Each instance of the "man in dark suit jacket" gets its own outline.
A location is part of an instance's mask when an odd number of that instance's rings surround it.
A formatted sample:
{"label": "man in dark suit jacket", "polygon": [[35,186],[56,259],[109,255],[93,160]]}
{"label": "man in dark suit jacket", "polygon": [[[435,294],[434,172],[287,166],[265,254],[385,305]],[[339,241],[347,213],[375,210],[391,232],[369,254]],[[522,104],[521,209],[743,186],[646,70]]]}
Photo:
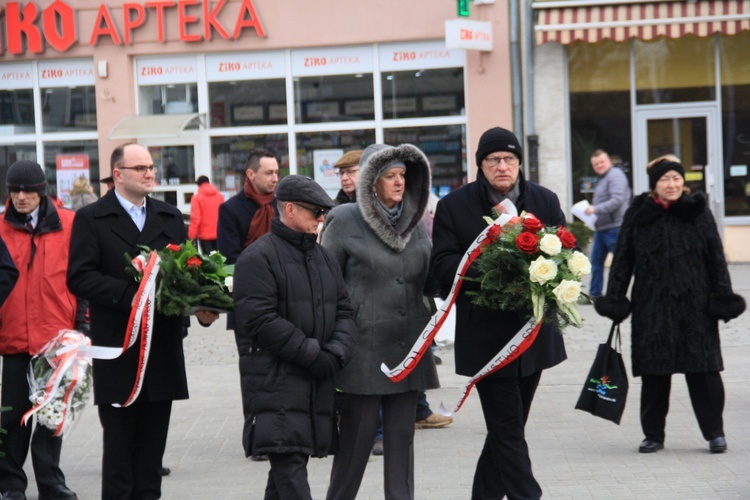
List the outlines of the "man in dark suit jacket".
{"label": "man in dark suit jacket", "polygon": [[[182,215],[176,208],[148,197],[154,186],[155,168],[149,151],[137,144],[126,144],[115,149],[110,160],[115,187],[98,201],[79,210],[74,220],[67,283],[72,292],[89,300],[92,343],[97,346],[122,347],[131,309],[138,285],[126,271],[125,253],[134,256],[140,252],[139,244],[159,251],[170,243],[180,244],[188,239]],[[161,496],[161,465],[167,437],[172,401],[188,398],[183,347],[183,317],[156,314],[154,318],[151,351],[140,394],[131,405],[124,407],[112,406],[125,402],[133,389],[137,370],[139,349],[135,346],[113,360],[93,360],[94,396],[103,430],[102,499],[155,499]],[[200,311],[196,316],[202,324],[209,324],[219,316]]]}
{"label": "man in dark suit jacket", "polygon": [[[556,195],[546,188],[525,180],[520,170],[523,157],[522,149],[515,135],[504,129],[497,127],[485,132],[480,139],[476,157],[479,168],[476,181],[448,194],[438,204],[434,220],[431,269],[445,297],[451,287],[459,264],[464,254],[482,230],[488,226],[483,216],[493,216],[492,208],[509,198],[520,211],[524,210],[533,214],[546,225],[565,226],[565,218]],[[533,397],[543,370],[562,362],[566,357],[563,340],[555,325],[549,324],[542,327],[534,344],[514,362],[478,382],[476,386],[481,402],[488,433],[475,473],[472,498],[539,498],[543,492],[533,475],[524,431]],[[515,313],[489,309],[474,305],[467,291],[479,288],[475,282],[464,281],[456,301],[457,312],[455,353],[456,373],[473,377],[516,334],[528,319]],[[473,265],[466,275],[478,276]]]}

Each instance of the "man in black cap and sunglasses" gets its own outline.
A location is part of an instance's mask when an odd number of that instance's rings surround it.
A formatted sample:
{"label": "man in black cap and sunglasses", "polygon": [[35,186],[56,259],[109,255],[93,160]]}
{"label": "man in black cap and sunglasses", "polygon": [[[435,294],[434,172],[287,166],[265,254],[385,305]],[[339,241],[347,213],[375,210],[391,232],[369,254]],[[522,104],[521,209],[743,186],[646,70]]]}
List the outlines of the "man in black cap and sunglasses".
{"label": "man in black cap and sunglasses", "polygon": [[349,360],[353,346],[353,334],[356,328],[353,311],[339,265],[326,249],[317,244],[317,233],[334,202],[314,180],[306,176],[290,175],[281,180],[275,190],[279,217],[272,219],[270,232],[260,237],[242,252],[235,266],[234,293],[236,321],[235,329],[240,358],[241,391],[251,410],[244,424],[243,443],[247,456],[269,455],[270,467],[265,498],[311,499],[306,466],[310,456],[323,457],[330,453],[334,439],[334,377]]}

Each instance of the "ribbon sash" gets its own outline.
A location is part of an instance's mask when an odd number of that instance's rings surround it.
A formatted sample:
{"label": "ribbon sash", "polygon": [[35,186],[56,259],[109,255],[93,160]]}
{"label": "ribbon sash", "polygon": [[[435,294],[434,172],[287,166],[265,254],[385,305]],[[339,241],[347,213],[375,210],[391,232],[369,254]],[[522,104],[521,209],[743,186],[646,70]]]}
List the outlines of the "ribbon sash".
{"label": "ribbon sash", "polygon": [[411,373],[423,356],[447,318],[459,292],[465,275],[470,266],[481,254],[485,247],[497,238],[501,227],[511,219],[511,214],[503,214],[481,232],[467,250],[459,264],[450,292],[445,301],[438,310],[431,318],[417,339],[410,352],[395,368],[391,369],[384,363],[381,364],[381,371],[395,383],[401,381]]}

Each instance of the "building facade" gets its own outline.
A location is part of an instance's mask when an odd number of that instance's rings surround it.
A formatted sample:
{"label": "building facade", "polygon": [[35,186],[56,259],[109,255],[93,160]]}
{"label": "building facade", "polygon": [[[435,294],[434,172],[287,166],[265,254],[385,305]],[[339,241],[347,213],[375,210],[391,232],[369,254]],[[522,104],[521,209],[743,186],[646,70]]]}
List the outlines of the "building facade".
{"label": "building facade", "polygon": [[[513,129],[507,9],[506,0],[473,6],[472,17],[490,22],[496,34],[491,51],[480,52],[445,48],[445,20],[457,18],[455,0],[396,2],[257,0],[178,0],[119,2],[108,0],[58,0],[6,3],[0,10],[0,182],[14,160],[36,159],[64,202],[73,179],[85,174],[99,191],[99,180],[110,175],[109,156],[115,146],[133,140],[149,148],[158,168],[156,195],[187,212],[197,176],[206,175],[228,196],[240,190],[247,151],[260,146],[278,153],[283,174],[296,173],[313,176],[332,193],[339,187],[331,165],[346,151],[378,142],[415,144],[427,154],[432,164],[434,190],[441,195],[475,176],[470,154],[484,129],[498,125]],[[0,183],[0,199],[7,200],[4,181]]]}
{"label": "building facade", "polygon": [[685,165],[687,185],[694,191],[705,191],[723,238],[729,259],[735,261],[750,261],[750,128],[750,67],[747,56],[750,46],[750,0],[706,0],[696,1],[582,0],[558,1],[535,0],[526,9],[535,43],[528,66],[533,70],[533,132],[539,136],[540,175],[548,180],[554,177],[565,187],[570,204],[591,196],[596,179],[588,159],[594,149],[605,149],[629,176],[635,194],[648,190],[647,161],[666,153],[675,153]]}

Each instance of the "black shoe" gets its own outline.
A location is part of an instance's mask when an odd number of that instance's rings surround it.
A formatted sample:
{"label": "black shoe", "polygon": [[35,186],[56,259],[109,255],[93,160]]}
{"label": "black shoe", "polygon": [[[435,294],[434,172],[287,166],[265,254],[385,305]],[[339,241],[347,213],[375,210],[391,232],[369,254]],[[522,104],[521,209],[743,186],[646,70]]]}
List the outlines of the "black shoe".
{"label": "black shoe", "polygon": [[251,461],[258,462],[268,461],[269,459],[268,455],[256,455],[258,456],[253,456],[251,457]]}
{"label": "black shoe", "polygon": [[723,453],[727,451],[727,445],[726,441],[724,437],[717,437],[710,440],[709,443],[710,452],[715,454],[718,453]]}
{"label": "black shoe", "polygon": [[12,491],[7,491],[3,493],[0,497],[4,500],[26,500],[26,496],[24,492],[16,490],[10,490]]}
{"label": "black shoe", "polygon": [[[64,484],[59,484],[48,488],[40,488],[39,495],[39,500],[77,500],[77,495]],[[6,499],[5,495],[2,499]]]}
{"label": "black shoe", "polygon": [[162,466],[160,469],[160,476],[165,477],[165,476],[169,476],[171,473],[171,469],[167,467]]}
{"label": "black shoe", "polygon": [[653,453],[664,448],[664,444],[662,443],[647,439],[644,439],[640,445],[638,451],[641,453]]}

